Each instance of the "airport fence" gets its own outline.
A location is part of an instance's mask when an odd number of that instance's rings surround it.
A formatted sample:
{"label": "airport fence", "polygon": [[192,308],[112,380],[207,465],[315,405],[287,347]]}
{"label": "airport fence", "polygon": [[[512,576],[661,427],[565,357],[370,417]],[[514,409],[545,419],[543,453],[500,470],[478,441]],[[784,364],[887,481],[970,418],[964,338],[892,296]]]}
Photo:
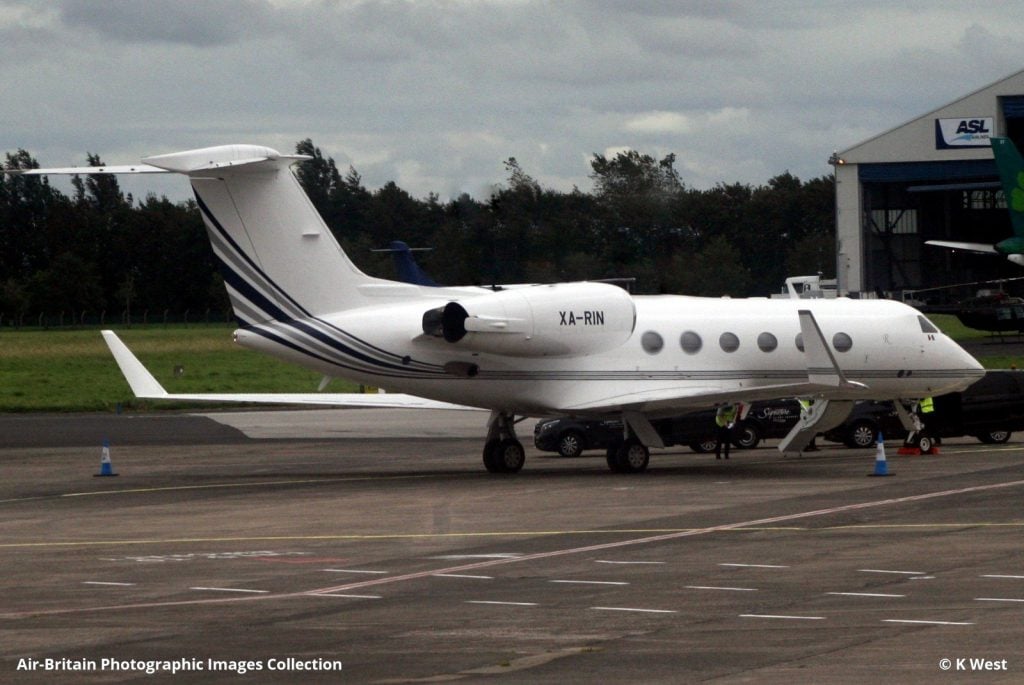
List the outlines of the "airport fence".
{"label": "airport fence", "polygon": [[140,312],[123,311],[114,313],[103,310],[96,311],[92,310],[22,313],[13,315],[0,312],[0,329],[31,330],[88,328],[111,326],[130,327],[134,325],[175,325],[229,323],[234,320],[231,312],[218,309],[192,310],[177,311],[166,309],[162,310],[144,310]]}

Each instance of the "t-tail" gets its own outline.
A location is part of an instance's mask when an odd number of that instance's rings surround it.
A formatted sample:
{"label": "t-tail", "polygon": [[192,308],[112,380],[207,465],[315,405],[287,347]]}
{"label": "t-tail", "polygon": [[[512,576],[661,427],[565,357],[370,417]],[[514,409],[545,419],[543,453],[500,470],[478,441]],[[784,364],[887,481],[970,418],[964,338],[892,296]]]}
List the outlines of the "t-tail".
{"label": "t-tail", "polygon": [[146,165],[189,176],[215,255],[220,264],[235,315],[243,325],[310,318],[357,307],[368,303],[359,287],[389,283],[364,274],[348,258],[308,198],[290,167],[306,156],[283,155],[270,148],[248,145],[230,145],[155,156],[142,160]]}

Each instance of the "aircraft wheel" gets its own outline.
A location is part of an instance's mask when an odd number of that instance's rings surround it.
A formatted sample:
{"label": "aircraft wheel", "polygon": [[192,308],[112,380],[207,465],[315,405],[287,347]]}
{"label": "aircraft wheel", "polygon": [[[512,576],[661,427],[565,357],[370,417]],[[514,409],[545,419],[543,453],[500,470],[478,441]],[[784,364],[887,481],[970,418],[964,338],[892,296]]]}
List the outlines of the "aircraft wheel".
{"label": "aircraft wheel", "polygon": [[931,437],[926,436],[921,436],[918,440],[918,446],[922,454],[929,453],[933,445]]}
{"label": "aircraft wheel", "polygon": [[635,439],[628,440],[619,447],[616,454],[616,460],[619,472],[626,473],[639,473],[645,471],[649,462],[649,451],[647,447]]}
{"label": "aircraft wheel", "polygon": [[525,462],[525,451],[522,445],[518,440],[512,438],[499,441],[494,451],[494,460],[500,467],[500,472],[511,473],[515,473],[521,470]]}
{"label": "aircraft wheel", "polygon": [[499,448],[502,441],[498,440],[490,440],[485,444],[483,452],[483,462],[487,471],[491,473],[500,473],[504,471],[503,464],[500,459]]}

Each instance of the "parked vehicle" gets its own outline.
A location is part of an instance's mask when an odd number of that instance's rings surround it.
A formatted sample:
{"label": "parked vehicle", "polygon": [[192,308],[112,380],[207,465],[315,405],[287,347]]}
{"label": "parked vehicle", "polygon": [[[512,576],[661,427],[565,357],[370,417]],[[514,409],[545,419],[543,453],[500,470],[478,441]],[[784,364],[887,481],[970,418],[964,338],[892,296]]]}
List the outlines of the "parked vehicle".
{"label": "parked vehicle", "polygon": [[[584,450],[604,449],[623,439],[623,424],[616,420],[599,421],[558,418],[538,422],[534,434],[534,444],[539,450],[556,452],[565,457],[578,457]],[[733,429],[731,443],[738,448],[753,449],[765,438],[784,437],[799,418],[800,408],[795,399],[753,403],[745,417]],[[715,410],[705,410],[650,422],[667,446],[683,444],[698,452],[714,451],[715,443]]]}
{"label": "parked vehicle", "polygon": [[[934,397],[934,411],[922,416],[925,427],[925,434],[934,438],[972,436],[985,443],[994,444],[1007,442],[1014,431],[1024,430],[1024,373],[1017,371],[989,371],[986,375],[963,392]],[[825,440],[843,443],[851,447],[869,447],[876,443],[879,431],[885,436],[904,438],[907,434],[891,402],[866,401],[856,404],[850,416],[843,424],[824,433]]]}

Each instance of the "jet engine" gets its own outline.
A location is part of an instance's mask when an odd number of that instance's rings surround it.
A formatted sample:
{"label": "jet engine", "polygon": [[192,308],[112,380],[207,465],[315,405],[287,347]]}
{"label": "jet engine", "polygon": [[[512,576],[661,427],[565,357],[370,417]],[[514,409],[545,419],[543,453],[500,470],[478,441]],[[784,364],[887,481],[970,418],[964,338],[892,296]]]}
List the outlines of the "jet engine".
{"label": "jet engine", "polygon": [[427,311],[423,317],[423,333],[441,339],[459,349],[522,357],[579,356],[615,348],[624,343],[632,334],[636,318],[635,306],[630,295],[619,287],[601,283],[582,282],[534,286],[511,289],[449,302],[445,306]]}

